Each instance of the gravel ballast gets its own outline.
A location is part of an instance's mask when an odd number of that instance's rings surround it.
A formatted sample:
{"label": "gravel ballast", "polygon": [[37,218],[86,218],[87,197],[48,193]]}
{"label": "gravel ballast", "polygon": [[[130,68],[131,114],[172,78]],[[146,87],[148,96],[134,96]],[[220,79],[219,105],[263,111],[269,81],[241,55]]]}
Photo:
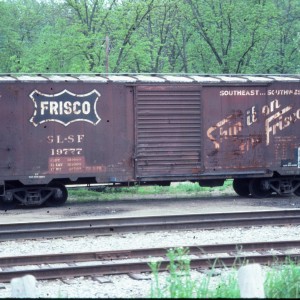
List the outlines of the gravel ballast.
{"label": "gravel ballast", "polygon": [[[261,227],[233,228],[210,230],[196,230],[122,234],[116,234],[109,236],[89,236],[73,238],[65,238],[33,240],[21,240],[0,242],[0,257],[9,256],[58,253],[119,250],[137,248],[164,247],[177,247],[189,245],[200,245],[230,243],[294,240],[299,239],[300,226],[259,226]],[[300,207],[300,197],[273,198],[267,199],[253,199],[241,198],[233,194],[225,197],[204,197],[197,199],[179,199],[175,200],[161,199],[133,201],[77,203],[71,201],[61,208],[20,209],[0,213],[1,223],[28,222],[79,218],[98,217],[109,218],[117,216],[129,217],[134,216],[170,214],[191,213],[205,213],[222,212],[264,210],[292,209]],[[152,273],[138,275],[106,276],[95,278],[73,278],[62,280],[37,281],[37,297],[50,298],[149,298],[151,291]],[[0,283],[0,298],[11,298],[11,285]],[[200,280],[206,274],[196,271],[192,271],[193,278]],[[161,283],[168,273],[160,273]],[[219,280],[221,276],[214,276],[214,280]],[[227,271],[222,270],[221,274]]]}
{"label": "gravel ballast", "polygon": [[[179,231],[152,233],[118,234],[110,236],[92,236],[72,238],[64,238],[39,240],[9,241],[0,243],[0,256],[11,256],[37,254],[96,251],[103,251],[127,249],[133,248],[166,247],[228,243],[289,240],[298,239],[299,237],[300,226],[268,226],[264,227],[238,228],[231,228],[219,230],[201,230]],[[142,276],[131,276],[127,275],[115,276],[106,276],[95,278],[83,278],[83,277],[60,280],[37,281],[37,296],[45,298],[133,298],[141,297],[150,298],[152,276],[150,273]],[[11,289],[10,284],[6,284],[0,283],[0,298],[7,298],[11,297]],[[205,275],[194,270],[192,274],[195,279],[200,279]],[[166,273],[160,275],[165,278]]]}

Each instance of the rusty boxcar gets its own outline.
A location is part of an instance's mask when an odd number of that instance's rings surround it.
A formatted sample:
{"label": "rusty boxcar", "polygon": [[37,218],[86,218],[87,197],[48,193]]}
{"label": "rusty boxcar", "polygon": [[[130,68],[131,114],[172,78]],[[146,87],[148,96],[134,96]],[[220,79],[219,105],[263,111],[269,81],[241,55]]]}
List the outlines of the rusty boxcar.
{"label": "rusty boxcar", "polygon": [[46,204],[51,205],[62,205],[67,199],[66,184],[93,183],[128,185],[135,184],[167,184],[171,182],[188,180],[206,186],[222,185],[225,179],[232,178],[235,191],[242,196],[265,197],[274,192],[280,195],[292,194],[300,195],[300,75],[177,75],[149,74],[105,75],[101,74],[87,75],[27,75],[0,75],[0,117],[1,121],[0,158],[0,205],[6,208],[15,206],[18,202],[26,206]]}

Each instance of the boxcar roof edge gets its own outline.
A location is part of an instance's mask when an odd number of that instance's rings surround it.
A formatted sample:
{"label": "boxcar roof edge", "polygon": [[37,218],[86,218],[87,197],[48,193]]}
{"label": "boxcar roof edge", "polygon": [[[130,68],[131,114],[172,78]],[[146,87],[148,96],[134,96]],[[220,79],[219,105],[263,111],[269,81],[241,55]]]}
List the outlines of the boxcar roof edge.
{"label": "boxcar roof edge", "polygon": [[160,74],[148,74],[142,73],[130,74],[126,73],[112,74],[102,74],[98,73],[92,74],[58,74],[0,74],[0,83],[7,82],[83,82],[106,83],[110,82],[123,83],[201,83],[205,84],[222,83],[269,83],[278,81],[281,82],[300,82],[300,74],[213,74],[209,75],[205,74],[172,74],[168,73]]}

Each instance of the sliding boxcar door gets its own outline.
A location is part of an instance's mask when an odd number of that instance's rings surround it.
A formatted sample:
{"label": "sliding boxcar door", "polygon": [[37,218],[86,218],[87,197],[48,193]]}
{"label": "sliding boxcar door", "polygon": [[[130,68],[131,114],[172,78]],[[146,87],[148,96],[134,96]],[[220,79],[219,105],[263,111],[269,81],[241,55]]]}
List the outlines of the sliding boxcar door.
{"label": "sliding boxcar door", "polygon": [[135,108],[136,132],[136,144],[135,163],[136,176],[138,180],[160,180],[176,178],[184,180],[188,175],[189,179],[194,174],[195,178],[199,175],[201,168],[201,86],[197,85],[184,85],[144,85],[136,87]]}

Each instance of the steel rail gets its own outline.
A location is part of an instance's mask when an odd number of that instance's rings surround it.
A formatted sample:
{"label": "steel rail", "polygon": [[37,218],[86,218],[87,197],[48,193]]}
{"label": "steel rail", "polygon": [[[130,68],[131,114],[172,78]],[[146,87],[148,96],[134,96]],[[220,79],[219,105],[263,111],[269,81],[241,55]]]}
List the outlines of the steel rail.
{"label": "steel rail", "polygon": [[97,235],[104,235],[116,233],[165,230],[182,229],[207,229],[246,226],[281,225],[292,224],[300,224],[300,210],[294,209],[290,210],[260,211],[225,213],[199,214],[178,215],[156,216],[132,217],[97,219],[67,220],[61,220],[46,222],[20,223],[0,224],[0,241],[8,240],[46,238],[68,236],[78,236],[90,234]]}
{"label": "steel rail", "polygon": [[[9,282],[12,278],[21,277],[31,273],[37,280],[57,279],[61,279],[69,277],[82,276],[86,276],[117,275],[133,273],[151,272],[150,261],[144,261],[142,262],[108,263],[104,264],[99,264],[79,266],[72,266],[56,268],[48,268],[27,270],[11,271],[4,271],[0,272],[0,282]],[[232,267],[233,266],[237,267],[249,263],[258,263],[266,265],[271,265],[275,263],[291,261],[295,262],[299,262],[300,258],[300,253],[290,253],[288,254],[278,254],[274,255],[269,254],[257,255],[243,255],[239,254],[234,257],[222,256],[224,257],[195,258],[191,258],[190,263],[190,267],[193,269],[206,268]],[[168,271],[169,260],[162,260],[158,262],[158,271]]]}
{"label": "steel rail", "polygon": [[[100,251],[86,252],[70,253],[48,254],[0,257],[0,267],[19,266],[44,264],[67,263],[71,263],[93,261],[101,261],[126,259],[152,257],[165,257],[168,251],[179,247],[162,247],[160,248],[151,248],[131,249],[108,251]],[[249,251],[256,251],[263,252],[271,249],[281,251],[295,248],[300,249],[300,240],[292,240],[288,241],[257,242],[245,243],[222,244],[202,245],[190,245],[180,246],[180,248],[187,249],[190,255],[196,255],[200,256],[209,253],[230,253],[231,255],[242,252]]]}

